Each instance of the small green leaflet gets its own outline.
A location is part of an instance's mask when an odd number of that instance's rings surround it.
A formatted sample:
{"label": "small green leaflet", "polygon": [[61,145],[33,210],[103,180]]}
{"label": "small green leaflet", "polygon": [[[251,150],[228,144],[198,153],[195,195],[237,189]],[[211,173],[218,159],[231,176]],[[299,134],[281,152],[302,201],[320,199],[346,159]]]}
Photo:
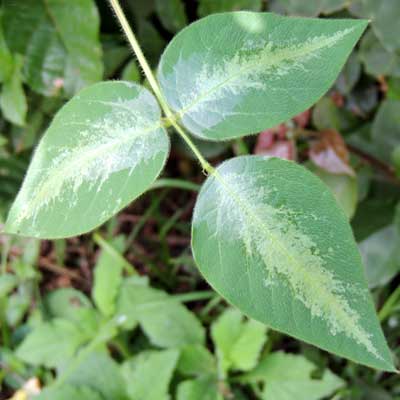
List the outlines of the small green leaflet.
{"label": "small green leaflet", "polygon": [[364,261],[367,279],[370,288],[380,287],[385,285],[399,273],[400,269],[400,235],[398,229],[393,225],[390,225],[378,230],[359,243],[359,248]]}
{"label": "small green leaflet", "polygon": [[204,17],[210,14],[217,13],[227,12],[232,11],[247,10],[252,11],[261,11],[262,5],[262,0],[221,0],[217,1],[213,0],[199,0],[198,13],[199,17]]}
{"label": "small green leaflet", "polygon": [[284,17],[269,13],[233,12],[213,15],[192,24],[180,32],[170,43],[161,58],[158,74],[160,85],[169,104],[186,128],[199,137],[214,140],[223,140],[257,132],[285,121],[305,110],[318,100],[333,84],[351,51],[367,25],[365,20],[316,19]]}
{"label": "small green leaflet", "polygon": [[216,377],[203,376],[193,380],[188,380],[184,381],[178,385],[177,392],[177,400],[223,400],[223,398],[218,387],[218,383],[220,383]]}
{"label": "small green leaflet", "polygon": [[71,359],[79,347],[89,339],[81,329],[75,324],[70,321],[62,319],[55,319],[50,322],[40,324],[31,332],[27,335],[22,343],[17,350],[17,356],[22,360],[33,365],[44,365],[50,368],[59,366]]}
{"label": "small green leaflet", "polygon": [[349,3],[349,11],[355,15],[363,18],[367,18],[371,20],[371,25],[374,32],[386,49],[391,52],[398,51],[400,48],[400,27],[398,19],[400,8],[400,2],[397,0],[384,0],[380,1],[374,0],[354,0]]}
{"label": "small green leaflet", "polygon": [[137,320],[151,343],[156,346],[164,348],[175,348],[193,344],[203,344],[205,341],[205,331],[203,326],[195,316],[195,314],[189,311],[186,307],[163,291],[148,287],[142,280],[135,277],[133,277],[124,281],[120,288],[119,296],[117,304],[117,314],[126,317],[128,325],[132,326]]}
{"label": "small green leaflet", "polygon": [[271,0],[271,9],[278,13],[286,12],[290,15],[307,16],[316,16],[320,14],[329,14],[338,11],[346,6],[348,1],[346,0],[306,0],[308,1],[300,0]]}
{"label": "small green leaflet", "polygon": [[27,82],[33,90],[48,96],[55,95],[62,87],[66,95],[71,96],[85,86],[101,80],[103,73],[103,67],[101,59],[101,49],[99,37],[99,17],[94,0],[26,0],[22,1],[4,0],[2,4],[4,12],[3,20],[5,39],[12,52],[16,52],[25,56],[24,74]]}
{"label": "small green leaflet", "polygon": [[169,140],[165,131],[161,125],[161,113],[154,97],[144,88],[132,83],[115,81],[99,83],[81,91],[59,111],[41,141],[35,153],[22,187],[10,211],[6,225],[6,232],[42,238],[55,238],[72,236],[91,230],[105,221],[149,188],[162,169],[169,151]]}
{"label": "small green leaflet", "polygon": [[145,351],[124,362],[121,369],[126,385],[128,394],[130,400],[169,400],[168,389],[175,368],[179,358],[179,350],[173,349],[161,351]]}
{"label": "small green leaflet", "polygon": [[[92,290],[92,297],[94,302],[103,315],[110,317],[114,314],[115,310],[117,296],[123,279],[122,274],[124,265],[120,258],[113,255],[103,250],[97,260],[94,271],[94,280]],[[118,255],[123,252],[125,242],[124,237],[121,235],[111,240],[113,241],[109,244],[118,251]]]}
{"label": "small green leaflet", "polygon": [[89,386],[84,386],[82,385],[77,387],[69,385],[63,385],[60,387],[52,387],[46,388],[37,396],[35,396],[35,400],[69,400],[73,399],[86,400],[104,400],[100,393],[93,389]]}
{"label": "small green leaflet", "polygon": [[313,377],[313,373],[318,369],[315,365],[301,355],[288,354],[281,352],[275,352],[268,355],[257,365],[255,369],[240,378],[243,383],[257,383],[264,382],[262,400],[319,400],[329,396],[340,387],[344,386],[345,382],[329,370],[325,370],[320,378]]}
{"label": "small green leaflet", "polygon": [[2,90],[0,94],[0,109],[5,119],[6,119],[14,124],[24,126],[27,112],[27,100],[24,93],[21,70],[22,68],[22,57],[17,54],[13,61],[11,76],[3,83]]}
{"label": "small green leaflet", "polygon": [[192,247],[195,260],[207,281],[223,296],[247,315],[268,325],[273,328],[337,354],[366,365],[380,369],[394,371],[392,359],[377,319],[364,276],[361,258],[345,215],[336,202],[331,192],[318,178],[303,167],[291,162],[280,159],[255,156],[242,156],[225,162],[208,178],[199,195],[194,213],[192,229]]}
{"label": "small green leaflet", "polygon": [[228,309],[212,324],[211,331],[211,336],[215,346],[219,367],[219,374],[226,376],[229,369],[247,371],[255,367],[264,344],[267,338],[266,333],[267,328],[265,325],[253,320],[243,321],[243,315],[236,309]]}
{"label": "small green leaflet", "polygon": [[[70,364],[66,366],[65,375],[61,374],[59,376],[65,383],[61,386],[83,387],[88,386],[96,389],[96,392],[100,394],[102,399],[128,400],[129,398],[126,393],[126,387],[119,364],[105,351],[99,352],[96,351],[80,359],[80,363],[76,363],[76,360],[72,360]],[[71,368],[71,372],[68,374],[68,368]],[[69,399],[74,399],[81,400],[79,397]]]}

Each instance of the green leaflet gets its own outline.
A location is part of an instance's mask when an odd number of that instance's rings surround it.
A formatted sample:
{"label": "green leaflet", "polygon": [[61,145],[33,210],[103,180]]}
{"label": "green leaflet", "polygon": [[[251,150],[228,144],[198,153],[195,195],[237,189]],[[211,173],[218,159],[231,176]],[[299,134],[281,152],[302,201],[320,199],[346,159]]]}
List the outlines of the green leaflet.
{"label": "green leaflet", "polygon": [[[93,352],[85,357],[79,364],[75,365],[76,360],[72,360],[70,365],[65,368],[71,368],[71,373],[65,375],[65,382],[62,386],[82,387],[87,386],[94,388],[100,394],[102,399],[128,400],[129,398],[126,393],[126,388],[120,367],[112,357],[105,352]],[[78,396],[75,400],[81,400]],[[72,396],[70,399],[74,399]]]}
{"label": "green leaflet", "polygon": [[353,0],[350,5],[349,9],[353,14],[363,18],[367,18],[371,20],[372,28],[384,47],[389,51],[392,52],[400,49],[400,27],[398,19],[400,8],[400,2],[397,0],[383,0],[379,1],[375,0]]}
{"label": "green leaflet", "polygon": [[360,251],[364,261],[367,278],[370,288],[380,287],[386,285],[400,270],[400,236],[398,230],[395,226],[389,225],[375,232],[360,243],[359,244]]}
{"label": "green leaflet", "polygon": [[261,11],[262,5],[262,0],[217,0],[219,1],[211,0],[199,0],[198,14],[200,17],[204,17],[210,14],[217,13],[242,10]]}
{"label": "green leaflet", "polygon": [[332,13],[339,10],[343,8],[347,5],[347,0],[306,0],[308,1],[300,0],[271,0],[271,9],[276,12],[282,12],[284,11],[291,15],[312,16],[316,16],[320,14],[327,14]]}
{"label": "green leaflet", "polygon": [[2,83],[10,77],[12,73],[13,67],[13,58],[10,52],[4,37],[3,26],[3,14],[0,8],[0,83]]}
{"label": "green leaflet", "polygon": [[176,32],[180,30],[187,25],[187,18],[185,12],[185,8],[182,0],[171,0],[167,1],[163,0],[155,0],[155,6],[157,14],[164,27],[171,32]]}
{"label": "green leaflet", "polygon": [[67,320],[61,319],[55,319],[50,322],[39,324],[33,331],[28,334],[20,346],[18,347],[17,354],[19,358],[30,364],[37,365],[44,365],[50,368],[59,366],[70,360],[80,346],[89,339],[79,327],[79,326]]}
{"label": "green leaflet", "polygon": [[37,400],[69,400],[73,399],[86,400],[102,400],[103,398],[100,393],[93,389],[89,386],[80,386],[76,387],[68,385],[63,385],[63,386],[56,388],[49,387],[44,389],[38,396],[35,396]]}
{"label": "green leaflet", "polygon": [[132,326],[137,320],[153,345],[164,348],[176,348],[194,344],[203,344],[205,340],[205,332],[203,327],[193,312],[191,312],[183,305],[169,296],[163,291],[147,287],[141,280],[136,277],[132,277],[121,286],[117,305],[117,314],[126,317],[129,326]]}
{"label": "green leaflet", "polygon": [[229,369],[247,371],[255,367],[264,344],[267,338],[266,333],[267,327],[257,321],[251,320],[244,322],[242,314],[236,309],[228,309],[212,324],[211,331],[211,336],[215,346],[218,359],[219,369],[220,376],[226,376]]}
{"label": "green leaflet", "polygon": [[118,253],[119,258],[103,250],[97,260],[94,271],[94,281],[92,289],[92,297],[94,302],[103,315],[110,317],[114,314],[116,306],[116,301],[123,278],[122,276],[124,265],[120,258],[124,248],[125,242],[123,236],[118,236],[109,244],[114,248],[115,246]]}
{"label": "green leaflet", "polygon": [[21,72],[22,64],[22,57],[17,54],[12,63],[12,68],[11,75],[3,84],[0,96],[0,109],[4,116],[4,118],[17,125],[24,125],[27,111],[27,102],[23,88]]}
{"label": "green leaflet", "polygon": [[4,14],[3,21],[6,41],[11,50],[25,55],[25,63],[24,70],[27,83],[36,91],[45,95],[55,95],[62,87],[68,96],[71,96],[83,87],[101,80],[103,72],[103,68],[101,60],[101,49],[99,39],[99,18],[94,0],[27,0],[21,1],[3,0]]}
{"label": "green leaflet", "polygon": [[358,197],[358,189],[357,182],[355,178],[347,175],[341,174],[333,174],[320,168],[316,166],[310,165],[310,170],[314,173],[330,188],[336,199],[339,205],[340,205],[347,216],[350,220],[352,218],[356,210],[357,203]]}
{"label": "green leaflet", "polygon": [[224,400],[219,390],[218,384],[218,380],[213,377],[205,376],[192,380],[188,380],[184,381],[178,385],[177,392],[177,400]]}
{"label": "green leaflet", "polygon": [[144,88],[128,82],[102,82],[83,90],[64,106],[56,116],[38,146],[21,189],[10,211],[6,225],[6,232],[42,238],[55,238],[76,235],[91,230],[105,221],[150,187],[162,169],[169,151],[169,141],[160,121],[160,110],[153,96]]}
{"label": "green leaflet", "polygon": [[161,351],[145,351],[124,362],[121,369],[126,383],[128,395],[131,400],[169,400],[168,390],[171,379],[179,357],[179,350],[173,349]]}
{"label": "green leaflet", "polygon": [[192,246],[195,260],[204,276],[215,289],[247,315],[283,332],[363,364],[383,370],[394,371],[391,356],[380,328],[364,277],[361,259],[345,215],[338,206],[330,191],[319,179],[302,167],[282,159],[246,156],[234,158],[222,164],[202,188],[195,208],[192,231]]}
{"label": "green leaflet", "polygon": [[382,75],[389,76],[400,77],[400,56],[399,52],[391,52],[386,49],[385,48],[378,39],[372,30],[368,30],[364,37],[362,39],[359,53],[359,57],[365,67],[366,72],[374,77],[378,77]]}
{"label": "green leaflet", "polygon": [[170,43],[161,58],[158,76],[161,87],[168,102],[187,129],[199,137],[216,140],[222,140],[241,136],[259,131],[276,125],[307,109],[327,91],[337,77],[352,49],[367,25],[364,20],[329,20],[302,18],[290,18],[268,13],[234,12],[209,16],[182,30]]}
{"label": "green leaflet", "polygon": [[308,360],[304,356],[280,352],[275,352],[268,355],[258,364],[254,370],[245,375],[240,378],[242,382],[249,383],[264,383],[262,400],[290,400],[294,399],[301,400],[319,400],[327,397],[346,383],[329,370],[325,370],[320,378],[313,377],[312,373],[317,369],[315,365]]}
{"label": "green leaflet", "polygon": [[400,145],[400,100],[384,100],[381,104],[375,116],[372,126],[372,137],[374,148],[374,153],[378,154],[380,158],[386,161],[394,161],[394,151],[396,147]]}

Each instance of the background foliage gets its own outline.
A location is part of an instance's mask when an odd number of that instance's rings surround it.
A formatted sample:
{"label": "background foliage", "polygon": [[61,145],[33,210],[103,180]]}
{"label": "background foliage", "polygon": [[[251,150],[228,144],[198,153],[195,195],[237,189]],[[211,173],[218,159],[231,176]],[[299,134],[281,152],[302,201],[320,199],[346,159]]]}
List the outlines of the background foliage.
{"label": "background foliage", "polygon": [[[173,137],[176,142],[163,178],[154,189],[110,221],[94,235],[52,242],[0,237],[2,252],[2,274],[0,278],[0,303],[1,333],[0,366],[1,398],[25,398],[41,391],[39,399],[188,399],[306,399],[400,399],[400,383],[397,376],[374,371],[331,355],[267,329],[229,307],[207,287],[195,266],[190,251],[190,222],[198,184],[204,181],[204,176],[179,138]],[[298,161],[317,174],[331,189],[349,217],[365,263],[367,277],[391,348],[398,354],[400,330],[399,247],[400,117],[400,3],[396,0],[272,0],[267,2],[260,0],[126,0],[123,5],[147,56],[155,70],[161,52],[175,33],[194,20],[216,12],[244,9],[257,11],[268,10],[287,15],[369,18],[371,24],[331,91],[310,110],[284,124],[246,139],[220,143],[198,142],[204,153],[216,165],[233,155],[254,154],[273,155]],[[105,79],[124,79],[141,83],[141,75],[105,1],[81,0],[2,0],[0,18],[0,219],[2,223],[21,183],[34,147],[56,111],[74,94],[87,85]],[[170,180],[183,175],[189,183]],[[178,190],[170,185],[184,185],[186,190]]]}

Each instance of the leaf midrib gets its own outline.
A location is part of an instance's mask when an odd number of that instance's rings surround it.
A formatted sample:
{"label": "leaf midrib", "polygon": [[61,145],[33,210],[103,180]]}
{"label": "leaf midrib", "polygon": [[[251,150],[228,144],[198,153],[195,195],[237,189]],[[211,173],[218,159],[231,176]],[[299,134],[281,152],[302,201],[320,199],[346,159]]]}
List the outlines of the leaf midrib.
{"label": "leaf midrib", "polygon": [[341,39],[353,31],[356,27],[353,27],[342,37],[336,40],[331,37],[327,37],[325,40],[317,41],[315,44],[300,48],[296,50],[290,50],[288,55],[288,49],[279,49],[278,54],[270,53],[272,56],[268,62],[260,63],[259,60],[249,64],[244,68],[239,69],[239,71],[229,76],[218,84],[202,94],[201,94],[191,103],[187,106],[175,112],[175,117],[179,119],[189,112],[191,108],[195,107],[198,104],[205,98],[211,95],[228,83],[238,78],[254,69],[255,70],[261,68],[271,68],[284,61],[295,61],[322,49],[332,43],[332,44]]}
{"label": "leaf midrib", "polygon": [[[291,253],[271,231],[253,210],[246,203],[242,198],[235,190],[223,177],[218,171],[215,171],[213,175],[218,182],[223,186],[232,197],[240,209],[249,217],[248,221],[263,232],[279,250],[279,251],[295,268],[305,272],[306,277],[310,275],[301,263],[300,264],[297,260]],[[324,296],[329,295],[331,307],[344,319],[353,324],[354,322],[343,309],[341,305],[338,301],[335,295],[334,295],[329,291],[324,290]],[[316,289],[321,290],[320,286],[314,284]],[[363,330],[362,326],[360,324],[357,328]],[[345,331],[345,336],[349,337],[349,334]],[[366,345],[360,344],[364,347]]]}
{"label": "leaf midrib", "polygon": [[129,142],[133,141],[137,138],[148,133],[153,132],[163,127],[161,121],[157,121],[157,123],[142,131],[137,132],[135,135],[127,136],[122,140],[113,140],[97,147],[91,152],[81,152],[79,156],[64,163],[56,169],[54,174],[53,174],[47,179],[43,183],[40,190],[30,203],[28,208],[18,216],[17,221],[22,221],[32,214],[32,211],[36,209],[38,203],[41,203],[52,186],[54,181],[55,181],[66,176],[69,176],[68,171],[75,170],[77,169],[77,165],[85,165],[87,162],[96,158],[100,155]]}

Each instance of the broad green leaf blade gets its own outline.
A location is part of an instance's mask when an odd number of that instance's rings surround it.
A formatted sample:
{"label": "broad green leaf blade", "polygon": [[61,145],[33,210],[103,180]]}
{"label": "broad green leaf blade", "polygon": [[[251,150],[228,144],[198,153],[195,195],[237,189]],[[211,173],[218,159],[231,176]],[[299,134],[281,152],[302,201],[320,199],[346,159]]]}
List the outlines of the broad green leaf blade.
{"label": "broad green leaf blade", "polygon": [[399,23],[400,3],[398,0],[385,0],[381,1],[371,0],[353,0],[349,6],[349,10],[354,14],[361,17],[370,19],[372,23],[372,28],[384,47],[389,51],[398,51],[400,48],[400,27]]}
{"label": "broad green leaf blade", "polygon": [[[103,250],[98,259],[94,271],[94,281],[92,289],[92,297],[94,302],[103,315],[110,317],[114,314],[116,305],[116,300],[123,277],[122,276],[124,265],[121,260],[122,256],[118,257]],[[119,254],[123,251],[125,243],[124,237],[120,235],[117,237],[109,244],[119,252]]]}
{"label": "broad green leaf blade", "polygon": [[314,173],[329,187],[336,199],[338,203],[342,208],[349,220],[353,217],[356,210],[358,197],[358,191],[357,180],[353,177],[347,175],[341,174],[333,174],[326,171],[316,166],[310,165],[310,170]]}
{"label": "broad green leaf blade", "polygon": [[318,380],[311,374],[315,371],[316,366],[304,357],[300,355],[287,354],[282,352],[274,352],[263,359],[255,369],[241,378],[241,381],[245,383],[254,383],[263,382],[264,386],[262,399],[267,400],[291,400],[295,398],[298,400],[318,400],[325,398],[344,385],[344,381],[335,375],[329,370],[325,370],[322,376]]}
{"label": "broad green leaf blade", "polygon": [[85,86],[101,80],[103,71],[103,67],[101,59],[101,48],[99,38],[99,17],[95,2],[91,0],[27,0],[21,1],[3,0],[4,15],[3,19],[5,36],[7,43],[12,51],[25,55],[25,74],[28,84],[36,91],[45,95],[55,95],[62,87],[66,95],[71,96]]}
{"label": "broad green leaf blade", "polygon": [[284,17],[269,13],[233,12],[209,16],[182,30],[170,43],[161,58],[158,76],[164,94],[169,104],[186,127],[197,136],[214,140],[223,140],[257,132],[285,121],[305,110],[318,100],[333,84],[351,51],[368,23],[362,20],[334,20]]}
{"label": "broad green leaf blade", "polygon": [[55,319],[50,322],[42,323],[31,332],[27,336],[17,350],[17,356],[26,362],[35,365],[44,365],[50,368],[59,366],[71,359],[71,358],[77,350],[79,346],[89,339],[79,328],[78,326],[67,320],[59,319]]}
{"label": "broad green leaf blade", "polygon": [[217,375],[216,363],[214,357],[206,347],[202,345],[198,344],[193,344],[182,347],[179,360],[177,366],[177,370],[183,375],[199,376],[210,375]]}
{"label": "broad green leaf blade", "polygon": [[278,330],[337,354],[363,364],[383,370],[394,371],[392,359],[377,319],[365,279],[360,255],[345,215],[336,202],[330,190],[314,175],[301,166],[282,159],[253,156],[242,156],[225,162],[208,179],[200,192],[194,213],[192,232],[192,246],[195,260],[205,278],[220,294],[246,314]]}
{"label": "broad green leaf blade", "polygon": [[187,380],[182,382],[178,385],[177,392],[177,400],[224,400],[219,390],[218,383],[219,383],[216,377],[204,376],[193,380]]}
{"label": "broad green leaf blade", "polygon": [[367,278],[370,288],[380,287],[385,285],[400,272],[400,236],[398,230],[394,225],[390,225],[377,231],[362,241],[359,245],[360,251],[364,261]]}
{"label": "broad green leaf blade", "polygon": [[81,91],[60,110],[44,135],[35,153],[22,187],[10,211],[6,225],[6,232],[42,238],[56,238],[77,235],[90,230],[101,224],[149,188],[162,169],[169,151],[169,140],[160,120],[161,113],[154,97],[144,88],[132,83],[115,81],[99,83]]}
{"label": "broad green leaf blade", "polygon": [[63,385],[55,388],[50,386],[51,387],[46,388],[37,396],[35,396],[36,400],[69,400],[73,399],[86,400],[101,400],[104,398],[97,391],[89,386],[79,386],[75,387],[70,385]]}
{"label": "broad green leaf blade", "polygon": [[217,13],[233,11],[245,10],[254,11],[260,11],[262,7],[262,0],[217,0],[219,1],[211,0],[199,0],[198,14],[200,17],[204,17],[210,14]]}
{"label": "broad green leaf blade", "polygon": [[309,16],[316,16],[320,14],[329,14],[337,11],[343,8],[347,5],[347,0],[308,0],[306,1],[302,0],[272,0],[270,6],[272,10],[279,13],[286,12],[290,15]]}
{"label": "broad green leaf blade", "polygon": [[0,109],[4,117],[4,118],[17,125],[25,125],[25,121],[28,107],[23,86],[21,70],[22,66],[22,57],[17,55],[13,61],[13,67],[11,76],[3,83],[2,89],[0,95]]}
{"label": "broad green leaf blade", "polygon": [[180,30],[187,25],[187,16],[186,16],[184,3],[180,0],[171,0],[167,1],[163,0],[155,0],[155,6],[156,12],[161,22],[166,29],[171,32],[176,32]]}
{"label": "broad green leaf blade", "polygon": [[129,326],[136,321],[139,322],[143,330],[153,345],[165,348],[174,348],[181,347],[192,344],[204,344],[205,338],[205,331],[199,320],[186,307],[163,291],[154,289],[145,285],[135,277],[124,282],[121,288],[117,306],[117,314],[126,316]]}
{"label": "broad green leaf blade", "polygon": [[93,388],[100,394],[102,399],[109,399],[128,400],[129,398],[126,393],[126,386],[118,363],[105,352],[92,352],[81,359],[80,358],[78,364],[76,359],[72,360],[70,365],[65,368],[65,375],[61,374],[59,376],[65,383],[65,385],[78,387],[87,386]]}
{"label": "broad green leaf blade", "polygon": [[236,309],[228,309],[212,324],[211,331],[211,335],[215,346],[219,364],[219,370],[224,373],[231,369],[246,371],[250,370],[256,366],[261,351],[266,339],[266,326],[254,320],[243,321],[243,315]]}
{"label": "broad green leaf blade", "polygon": [[170,382],[179,357],[179,351],[175,349],[160,351],[145,351],[125,362],[122,366],[122,373],[125,379],[128,395],[131,400],[166,400],[170,399],[168,392]]}
{"label": "broad green leaf blade", "polygon": [[0,299],[1,299],[7,296],[9,292],[10,292],[17,286],[18,282],[18,280],[16,276],[12,274],[8,273],[3,273],[0,277]]}
{"label": "broad green leaf blade", "polygon": [[395,148],[400,145],[400,100],[386,100],[381,103],[378,111],[375,116],[372,127],[372,138],[375,152],[380,156],[380,158],[386,162],[390,160],[394,162],[393,155]]}
{"label": "broad green leaf blade", "polygon": [[1,83],[8,79],[12,73],[13,67],[13,59],[4,37],[3,26],[3,14],[1,9],[0,12],[0,81]]}
{"label": "broad green leaf blade", "polygon": [[378,78],[380,75],[400,77],[400,56],[399,52],[390,52],[381,43],[372,30],[368,30],[364,37],[362,38],[360,48],[358,55],[364,65],[366,73]]}

